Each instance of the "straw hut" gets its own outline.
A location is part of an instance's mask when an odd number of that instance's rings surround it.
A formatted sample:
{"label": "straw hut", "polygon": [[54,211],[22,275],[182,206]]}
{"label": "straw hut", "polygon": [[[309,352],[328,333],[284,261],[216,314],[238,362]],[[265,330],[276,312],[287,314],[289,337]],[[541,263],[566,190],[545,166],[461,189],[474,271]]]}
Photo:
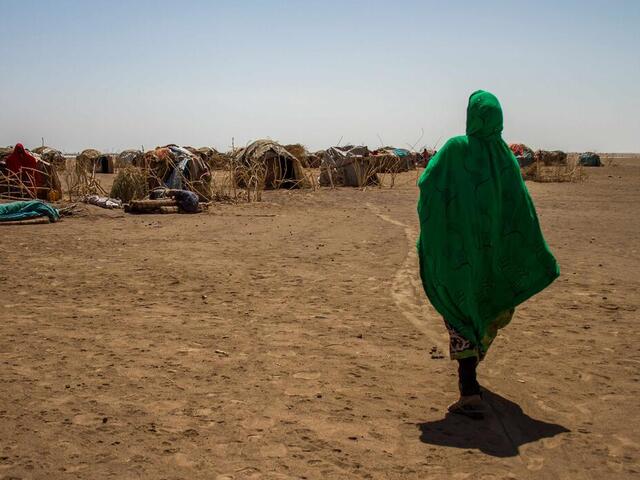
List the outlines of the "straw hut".
{"label": "straw hut", "polygon": [[38,154],[45,161],[52,164],[56,167],[57,171],[64,171],[66,168],[66,159],[62,152],[58,150],[51,147],[46,146],[42,146],[33,149],[32,152]]}
{"label": "straw hut", "polygon": [[211,199],[211,173],[208,165],[199,155],[192,153],[189,149],[172,144],[149,151],[145,153],[143,161],[147,175],[149,190],[162,187],[179,190],[189,190],[196,193],[203,202]]}
{"label": "straw hut", "polygon": [[603,166],[599,155],[593,152],[586,152],[579,155],[578,161],[578,165],[589,167],[598,167]]}
{"label": "straw hut", "polygon": [[313,152],[309,152],[307,156],[307,164],[308,168],[320,168],[320,167],[324,153],[324,151],[320,150],[322,151]]}
{"label": "straw hut", "polygon": [[206,148],[210,151],[207,156],[207,161],[211,169],[220,170],[229,169],[231,155],[226,153],[219,152],[215,149],[206,147],[202,147],[199,151],[202,155],[202,150]]}
{"label": "straw hut", "polygon": [[366,146],[345,146],[343,147],[331,147],[324,152],[320,168],[320,175],[319,182],[321,186],[346,186],[361,187],[369,185],[378,185],[380,182],[377,172],[377,162],[371,158],[369,150]]}
{"label": "straw hut", "polygon": [[411,152],[405,149],[389,147],[385,147],[371,152],[372,161],[377,165],[377,173],[395,173],[404,172],[415,169],[418,162],[419,155]]}
{"label": "straw hut", "polygon": [[199,155],[202,160],[208,165],[211,170],[217,170],[226,169],[229,163],[228,156],[219,152],[215,149],[210,147],[199,147],[201,148],[186,147],[193,153]]}
{"label": "straw hut", "polygon": [[202,160],[206,162],[208,164],[210,164],[211,159],[216,152],[213,148],[204,146],[206,147],[201,147],[193,150],[193,154],[194,153],[200,156]]}
{"label": "straw hut", "polygon": [[535,160],[541,163],[546,166],[567,166],[567,155],[565,152],[557,150],[555,151],[550,151],[538,150],[535,155]]}
{"label": "straw hut", "polygon": [[5,157],[11,154],[13,150],[13,147],[9,146],[7,147],[0,147],[0,162],[3,162]]}
{"label": "straw hut", "polygon": [[144,164],[144,153],[140,150],[133,149],[123,150],[120,154],[118,154],[115,160],[115,169],[120,169],[124,168],[128,166],[134,166],[139,168],[143,168]]}
{"label": "straw hut", "polygon": [[104,154],[97,150],[93,149],[86,149],[76,156],[76,168],[81,168],[88,172],[101,173],[114,173],[114,159],[112,155]]}
{"label": "straw hut", "polygon": [[246,147],[237,151],[232,160],[235,182],[240,187],[245,187],[254,184],[263,189],[296,188],[309,187],[308,182],[304,174],[303,166],[299,159],[290,153],[282,146],[270,140],[257,140]]}

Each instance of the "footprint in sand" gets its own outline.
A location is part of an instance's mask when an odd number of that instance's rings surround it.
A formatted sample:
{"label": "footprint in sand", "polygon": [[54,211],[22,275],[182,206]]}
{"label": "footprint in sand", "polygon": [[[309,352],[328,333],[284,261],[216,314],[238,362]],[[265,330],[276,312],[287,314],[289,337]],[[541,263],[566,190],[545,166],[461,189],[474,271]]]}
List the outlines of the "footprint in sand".
{"label": "footprint in sand", "polygon": [[593,378],[594,377],[590,374],[583,372],[579,374],[579,376],[580,380],[584,382],[590,382]]}
{"label": "footprint in sand", "polygon": [[544,465],[544,458],[542,457],[530,457],[528,458],[527,459],[527,469],[531,471],[538,471],[542,469]]}
{"label": "footprint in sand", "polygon": [[68,466],[64,467],[64,472],[69,474],[70,473],[77,473],[87,468],[88,464],[80,464],[78,465]]}
{"label": "footprint in sand", "polygon": [[545,448],[550,449],[554,449],[560,446],[564,440],[563,436],[558,435],[554,437],[542,439],[542,444]]}
{"label": "footprint in sand", "polygon": [[195,466],[195,462],[189,459],[186,454],[180,453],[176,453],[173,458],[176,464],[181,467],[187,468],[191,468]]}
{"label": "footprint in sand", "polygon": [[293,375],[294,378],[298,379],[311,380],[315,380],[321,377],[321,373],[319,372],[298,372]]}
{"label": "footprint in sand", "polygon": [[247,419],[242,422],[242,426],[246,429],[251,430],[264,430],[268,429],[273,426],[275,422],[272,418],[264,417],[252,417]]}
{"label": "footprint in sand", "polygon": [[308,387],[293,387],[285,389],[284,393],[288,396],[293,397],[311,397],[316,395],[321,392],[319,392],[318,388]]}
{"label": "footprint in sand", "polygon": [[451,480],[465,480],[469,479],[472,475],[473,474],[467,473],[454,473],[451,478],[453,479]]}
{"label": "footprint in sand", "polygon": [[260,449],[260,453],[263,457],[270,458],[277,458],[286,457],[288,453],[288,450],[286,446],[282,444],[274,444],[272,445],[267,445],[261,448]]}
{"label": "footprint in sand", "polygon": [[98,415],[89,413],[90,414],[81,414],[77,415],[72,419],[72,423],[83,426],[88,426],[99,425],[103,423],[103,417]]}

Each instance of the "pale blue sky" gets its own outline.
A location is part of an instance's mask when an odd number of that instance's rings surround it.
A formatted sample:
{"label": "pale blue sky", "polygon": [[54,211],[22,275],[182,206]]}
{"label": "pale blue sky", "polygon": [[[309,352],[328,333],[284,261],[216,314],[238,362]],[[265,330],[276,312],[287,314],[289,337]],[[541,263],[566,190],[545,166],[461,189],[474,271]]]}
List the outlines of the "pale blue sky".
{"label": "pale blue sky", "polygon": [[477,89],[490,90],[500,98],[505,112],[505,140],[525,142],[535,148],[611,151],[640,151],[640,0],[578,1],[374,1],[273,1],[158,1],[0,0],[0,146],[20,141],[34,147],[44,137],[47,144],[72,152],[92,146],[107,151],[171,143],[227,149],[233,136],[238,145],[265,136],[285,143],[301,142],[313,149],[326,147],[338,141],[378,146],[378,133],[386,144],[402,146],[416,142],[423,128],[424,137],[417,146],[440,144],[449,136],[463,133],[467,96]]}

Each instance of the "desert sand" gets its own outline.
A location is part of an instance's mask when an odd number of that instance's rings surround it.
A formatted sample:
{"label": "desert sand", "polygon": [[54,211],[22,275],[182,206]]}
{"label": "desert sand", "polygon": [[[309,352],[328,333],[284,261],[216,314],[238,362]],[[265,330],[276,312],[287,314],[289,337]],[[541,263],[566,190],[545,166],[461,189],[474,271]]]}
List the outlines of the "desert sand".
{"label": "desert sand", "polygon": [[502,331],[478,373],[491,409],[484,422],[444,414],[457,395],[455,364],[448,360],[446,328],[421,291],[414,245],[417,233],[415,172],[401,174],[395,188],[267,192],[262,203],[212,206],[206,214],[137,216],[90,207],[88,215],[46,225],[2,227],[0,289],[0,479],[457,479],[628,479],[640,477],[640,331],[637,324],[640,295],[640,159],[626,159],[613,166],[589,170],[587,182],[576,184],[528,183],[546,237],[561,266],[562,276],[548,289],[519,308],[511,325]]}

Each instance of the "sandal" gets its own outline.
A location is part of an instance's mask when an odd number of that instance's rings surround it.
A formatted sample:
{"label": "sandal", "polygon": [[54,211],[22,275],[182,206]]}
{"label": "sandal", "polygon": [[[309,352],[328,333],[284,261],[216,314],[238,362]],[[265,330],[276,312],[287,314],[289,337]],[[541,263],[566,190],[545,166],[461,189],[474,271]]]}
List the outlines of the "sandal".
{"label": "sandal", "polygon": [[462,415],[475,420],[483,420],[487,409],[480,395],[472,395],[470,396],[464,396],[447,408],[450,413]]}

